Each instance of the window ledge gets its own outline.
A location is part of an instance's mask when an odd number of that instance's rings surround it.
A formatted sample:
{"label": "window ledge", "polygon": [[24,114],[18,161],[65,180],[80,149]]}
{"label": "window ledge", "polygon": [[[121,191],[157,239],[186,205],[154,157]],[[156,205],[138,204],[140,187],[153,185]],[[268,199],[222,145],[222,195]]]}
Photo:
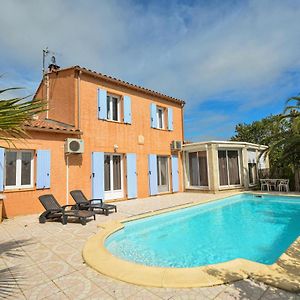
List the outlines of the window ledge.
{"label": "window ledge", "polygon": [[[157,196],[171,194],[172,193],[169,189],[169,191],[158,192],[157,195]],[[153,196],[154,196],[154,195],[153,194]],[[150,195],[150,197],[151,197],[151,196]]]}
{"label": "window ledge", "polygon": [[19,192],[34,191],[36,191],[36,188],[35,187],[31,187],[29,188],[18,188],[4,189],[3,193]]}
{"label": "window ledge", "polygon": [[210,190],[209,186],[188,186],[187,189],[196,190]]}
{"label": "window ledge", "polygon": [[167,129],[157,128],[151,127],[151,129],[153,129],[165,132],[170,132],[174,130],[171,130]]}
{"label": "window ledge", "polygon": [[118,124],[131,125],[131,123],[127,123],[120,121],[111,120],[105,119],[98,119],[98,120],[107,122],[112,123]]}
{"label": "window ledge", "polygon": [[241,185],[231,185],[229,186],[219,186],[219,190],[225,190],[236,189],[240,189],[244,187]]}

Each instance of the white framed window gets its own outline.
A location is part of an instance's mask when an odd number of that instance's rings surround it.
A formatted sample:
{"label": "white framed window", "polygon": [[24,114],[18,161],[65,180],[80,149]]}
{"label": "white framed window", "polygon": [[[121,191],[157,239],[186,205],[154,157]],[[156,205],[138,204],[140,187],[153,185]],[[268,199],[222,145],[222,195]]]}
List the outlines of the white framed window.
{"label": "white framed window", "polygon": [[207,152],[205,149],[204,151],[192,152],[191,151],[188,155],[189,171],[189,186],[192,187],[208,187],[209,185],[208,169]]}
{"label": "white framed window", "polygon": [[248,171],[249,185],[252,186],[256,185],[257,183],[257,155],[256,150],[249,149],[247,150],[248,162]]}
{"label": "white framed window", "polygon": [[232,149],[225,150],[219,149],[218,152],[219,177],[219,186],[235,187],[241,186],[240,161],[240,154],[238,150],[230,150]]}
{"label": "white framed window", "polygon": [[123,198],[124,194],[123,185],[123,156],[119,154],[105,154],[104,157],[104,196],[105,200]]}
{"label": "white framed window", "polygon": [[166,128],[165,127],[165,109],[161,107],[157,107],[156,111],[157,117],[157,128],[162,129]]}
{"label": "white framed window", "polygon": [[5,155],[5,189],[10,189],[29,188],[33,187],[33,183],[34,157],[34,152],[31,150],[6,150]]}
{"label": "white framed window", "polygon": [[115,121],[120,122],[120,97],[115,95],[112,95],[108,94],[107,97],[107,120]]}
{"label": "white framed window", "polygon": [[250,163],[249,161],[248,166],[249,183],[249,185],[253,185],[252,186],[257,184],[257,167],[256,163]]}

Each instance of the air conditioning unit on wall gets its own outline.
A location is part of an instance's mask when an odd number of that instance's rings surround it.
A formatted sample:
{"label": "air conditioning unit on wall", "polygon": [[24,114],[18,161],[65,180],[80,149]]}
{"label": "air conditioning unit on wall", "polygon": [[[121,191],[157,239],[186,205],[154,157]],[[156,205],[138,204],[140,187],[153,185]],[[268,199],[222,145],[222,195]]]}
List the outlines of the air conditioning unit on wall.
{"label": "air conditioning unit on wall", "polygon": [[72,154],[79,154],[84,152],[84,143],[82,139],[67,138],[65,141],[65,153]]}
{"label": "air conditioning unit on wall", "polygon": [[174,140],[176,141],[172,141],[171,146],[171,151],[181,151],[182,149],[182,141],[178,141]]}

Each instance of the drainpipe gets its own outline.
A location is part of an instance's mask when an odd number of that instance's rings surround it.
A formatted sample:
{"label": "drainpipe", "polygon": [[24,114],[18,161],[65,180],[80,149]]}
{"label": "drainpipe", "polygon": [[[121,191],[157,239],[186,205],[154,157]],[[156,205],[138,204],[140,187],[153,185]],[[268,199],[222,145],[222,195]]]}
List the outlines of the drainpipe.
{"label": "drainpipe", "polygon": [[184,104],[182,104],[181,114],[182,124],[182,138],[184,142]]}
{"label": "drainpipe", "polygon": [[[181,154],[181,163],[182,167],[181,169],[182,173],[181,175],[182,181],[181,186],[182,184],[182,190],[185,191],[186,189],[186,176],[185,172],[186,172],[185,166],[186,160],[186,155],[184,151],[182,151]],[[183,146],[184,138],[184,104],[181,104],[181,110],[182,128],[182,144]]]}
{"label": "drainpipe", "polygon": [[47,108],[46,113],[46,117],[48,120],[49,116],[49,93],[50,95],[49,90],[49,74],[47,73],[45,77],[46,83],[46,101],[47,105],[46,110]]}
{"label": "drainpipe", "polygon": [[78,70],[77,81],[77,98],[78,104],[77,102],[78,107],[77,118],[77,126],[79,130],[81,125],[80,122],[80,115],[81,111],[80,102],[80,76],[82,73],[82,71],[80,70]]}
{"label": "drainpipe", "polygon": [[187,187],[186,181],[187,183],[186,176],[186,153],[183,149],[181,152],[181,156],[182,170],[182,190],[183,192],[186,191],[186,185]]}
{"label": "drainpipe", "polygon": [[68,199],[69,197],[69,156],[70,155],[66,154],[66,205],[70,204],[69,203]]}

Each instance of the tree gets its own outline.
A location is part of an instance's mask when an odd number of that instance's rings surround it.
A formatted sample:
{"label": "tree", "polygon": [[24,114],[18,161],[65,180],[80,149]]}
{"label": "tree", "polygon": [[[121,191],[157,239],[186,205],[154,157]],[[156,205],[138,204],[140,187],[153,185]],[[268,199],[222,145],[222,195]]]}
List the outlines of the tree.
{"label": "tree", "polygon": [[300,168],[300,97],[296,96],[287,100],[285,109],[282,115],[272,115],[250,124],[238,124],[235,129],[236,134],[230,139],[234,141],[241,141],[267,145],[269,148],[265,151],[269,154],[270,162],[270,175],[278,178],[279,177],[290,178],[292,187],[299,191],[299,180],[300,176],[299,172]]}
{"label": "tree", "polygon": [[35,99],[28,101],[28,96],[26,97],[18,98],[18,97],[6,100],[2,99],[1,100],[1,96],[6,92],[16,90],[20,88],[8,88],[0,90],[0,139],[6,141],[10,145],[15,145],[14,141],[26,138],[28,135],[25,130],[24,125],[32,120],[33,116],[42,112],[45,111],[45,103],[43,100]]}
{"label": "tree", "polygon": [[[241,123],[236,126],[235,130],[236,134],[230,139],[233,141],[237,141],[246,142],[265,145],[269,146],[282,137],[283,133],[289,130],[289,122],[285,121],[280,121],[282,120],[281,115],[271,115],[258,121],[255,121],[249,124]],[[287,168],[281,164],[282,150],[278,148],[275,152],[275,150],[269,153],[270,165],[270,172],[271,176],[287,176],[287,173],[289,173],[289,168],[285,169]]]}
{"label": "tree", "polygon": [[280,122],[288,122],[290,126],[288,130],[284,131],[282,135],[275,140],[275,142],[271,144],[268,150],[267,150],[270,154],[275,153],[279,150],[282,154],[280,160],[286,164],[290,164],[292,171],[294,175],[294,183],[296,191],[300,191],[300,96],[291,97],[291,98],[287,100],[286,107],[283,114],[280,119]]}
{"label": "tree", "polygon": [[259,144],[269,145],[273,142],[274,136],[280,136],[283,132],[287,130],[289,126],[288,122],[281,122],[281,115],[271,115],[258,121],[255,121],[250,124],[240,123],[236,125],[235,130],[236,134],[230,139],[233,141],[240,141]]}

